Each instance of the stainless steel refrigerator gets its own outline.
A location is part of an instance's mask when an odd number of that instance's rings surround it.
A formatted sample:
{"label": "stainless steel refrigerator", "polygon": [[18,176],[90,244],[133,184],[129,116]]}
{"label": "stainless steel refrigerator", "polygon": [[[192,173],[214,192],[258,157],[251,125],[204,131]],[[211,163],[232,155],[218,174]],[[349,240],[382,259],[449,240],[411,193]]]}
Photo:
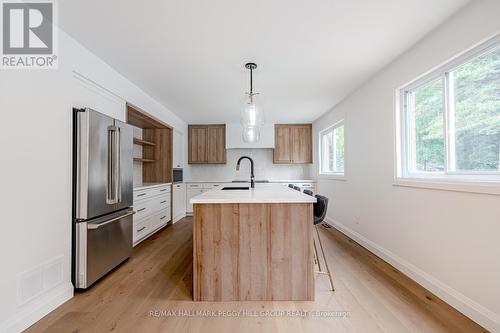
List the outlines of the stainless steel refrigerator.
{"label": "stainless steel refrigerator", "polygon": [[87,288],[126,259],[130,257],[132,249],[132,234],[133,176],[133,131],[131,126],[93,110],[87,109],[73,109],[73,243],[72,278],[75,288],[82,289]]}

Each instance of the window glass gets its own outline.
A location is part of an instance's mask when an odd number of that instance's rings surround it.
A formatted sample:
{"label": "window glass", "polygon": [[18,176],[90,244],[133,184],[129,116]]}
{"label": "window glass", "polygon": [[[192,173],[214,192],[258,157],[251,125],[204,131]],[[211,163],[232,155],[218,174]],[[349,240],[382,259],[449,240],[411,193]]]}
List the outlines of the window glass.
{"label": "window glass", "polygon": [[443,80],[439,78],[423,86],[416,89],[412,92],[414,106],[413,104],[414,115],[413,113],[414,127],[413,131],[414,137],[410,139],[413,143],[412,152],[413,167],[414,171],[435,172],[444,170],[445,145],[444,142],[444,110],[443,97],[444,91]]}
{"label": "window glass", "polygon": [[320,133],[320,145],[321,143],[320,152],[320,174],[342,174],[344,171],[344,126],[340,124],[338,126],[327,129]]}
{"label": "window glass", "polygon": [[336,150],[335,171],[340,172],[344,172],[344,126],[339,126],[335,131],[335,146]]}
{"label": "window glass", "polygon": [[491,52],[481,56],[459,67],[450,73],[450,82],[452,82],[452,107],[449,112],[455,112],[452,116],[454,128],[452,140],[454,144],[454,156],[453,171],[498,171],[500,155],[500,46]]}

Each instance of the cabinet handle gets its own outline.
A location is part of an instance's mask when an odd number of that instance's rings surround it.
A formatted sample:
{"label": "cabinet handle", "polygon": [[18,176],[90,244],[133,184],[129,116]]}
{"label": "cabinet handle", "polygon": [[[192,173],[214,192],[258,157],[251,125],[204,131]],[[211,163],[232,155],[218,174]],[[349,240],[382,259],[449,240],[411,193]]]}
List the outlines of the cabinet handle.
{"label": "cabinet handle", "polygon": [[138,209],[137,212],[140,212],[145,210],[147,208],[140,208],[142,209]]}
{"label": "cabinet handle", "polygon": [[163,216],[159,219],[162,220],[167,217],[165,216]]}
{"label": "cabinet handle", "polygon": [[160,204],[166,203],[168,201],[165,200],[163,201],[161,201]]}
{"label": "cabinet handle", "polygon": [[143,193],[141,194],[136,195],[139,197],[146,195],[146,193]]}
{"label": "cabinet handle", "polygon": [[137,230],[137,232],[141,232],[143,230],[147,228],[145,226]]}
{"label": "cabinet handle", "polygon": [[163,192],[167,190],[168,189],[161,189],[160,192]]}

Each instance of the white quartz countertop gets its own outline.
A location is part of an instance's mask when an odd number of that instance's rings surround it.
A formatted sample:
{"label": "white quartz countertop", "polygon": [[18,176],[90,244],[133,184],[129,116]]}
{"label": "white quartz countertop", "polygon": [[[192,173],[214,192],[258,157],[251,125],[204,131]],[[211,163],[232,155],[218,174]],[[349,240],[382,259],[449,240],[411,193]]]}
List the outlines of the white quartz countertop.
{"label": "white quartz countertop", "polygon": [[[236,203],[316,203],[316,198],[303,193],[281,185],[271,184],[255,184],[255,188],[247,190],[222,190],[222,188],[216,188],[198,195],[190,199],[191,204]],[[229,183],[226,187],[232,187]]]}
{"label": "white quartz countertop", "polygon": [[149,188],[159,187],[162,186],[169,185],[172,183],[138,183],[140,184],[135,184],[133,185],[133,189],[134,191],[141,190]]}
{"label": "white quartz countertop", "polygon": [[[248,178],[247,180],[185,180],[184,183],[232,183],[245,182],[249,182]],[[271,183],[316,183],[316,180],[275,180],[269,179],[268,182]],[[256,181],[260,180],[261,179],[256,179]]]}

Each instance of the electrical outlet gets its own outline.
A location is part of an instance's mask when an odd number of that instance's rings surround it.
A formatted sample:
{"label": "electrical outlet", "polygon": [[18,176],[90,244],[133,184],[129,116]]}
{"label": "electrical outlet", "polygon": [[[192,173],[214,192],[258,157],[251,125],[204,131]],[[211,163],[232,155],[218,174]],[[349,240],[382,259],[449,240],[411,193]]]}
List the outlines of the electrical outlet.
{"label": "electrical outlet", "polygon": [[354,221],[356,225],[360,225],[360,222],[358,217],[356,215],[354,218]]}

